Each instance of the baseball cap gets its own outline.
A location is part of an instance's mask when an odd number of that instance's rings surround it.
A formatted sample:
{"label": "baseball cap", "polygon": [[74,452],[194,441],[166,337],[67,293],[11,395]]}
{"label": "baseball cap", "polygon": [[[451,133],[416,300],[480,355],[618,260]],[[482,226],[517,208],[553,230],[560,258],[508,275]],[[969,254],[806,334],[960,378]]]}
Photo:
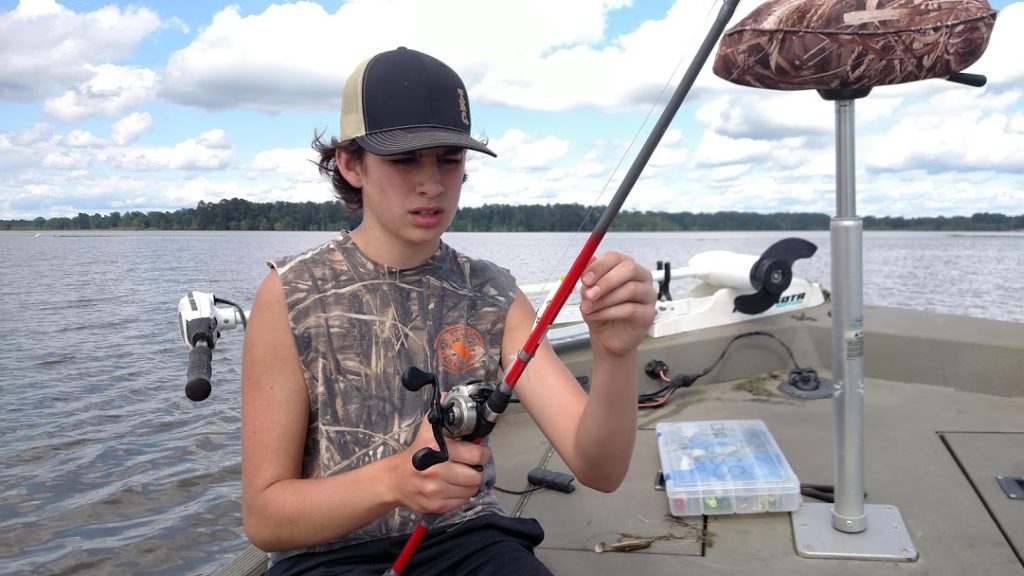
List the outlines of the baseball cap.
{"label": "baseball cap", "polygon": [[471,119],[467,93],[463,82],[454,70],[436,58],[403,46],[393,50],[380,53],[359,64],[348,78],[343,89],[341,108],[341,141],[355,139],[360,146],[372,153],[380,155],[400,154],[427,148],[453,146],[497,155],[470,135]]}

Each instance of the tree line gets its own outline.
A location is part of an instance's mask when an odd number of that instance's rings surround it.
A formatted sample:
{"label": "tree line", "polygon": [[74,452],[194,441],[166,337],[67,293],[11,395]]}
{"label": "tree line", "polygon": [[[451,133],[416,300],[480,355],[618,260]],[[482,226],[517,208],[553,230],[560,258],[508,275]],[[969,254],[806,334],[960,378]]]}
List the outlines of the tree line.
{"label": "tree line", "polygon": [[[80,213],[76,217],[37,218],[30,220],[0,220],[0,230],[161,230],[328,231],[354,228],[360,221],[360,215],[348,213],[338,201],[257,203],[235,198],[211,202],[200,201],[196,207],[171,211],[142,211],[114,212],[105,215]],[[735,231],[758,230],[828,230],[831,216],[825,214],[788,212],[762,213],[731,211],[704,213],[625,210],[619,213],[611,226],[613,231]],[[488,204],[481,207],[461,207],[449,230],[481,232],[538,232],[592,230],[604,210],[604,206],[589,207],[578,204],[516,205]],[[1024,214],[1013,216],[995,213],[976,213],[970,216],[936,217],[864,217],[864,228],[870,230],[958,231],[1005,231],[1024,230]]]}

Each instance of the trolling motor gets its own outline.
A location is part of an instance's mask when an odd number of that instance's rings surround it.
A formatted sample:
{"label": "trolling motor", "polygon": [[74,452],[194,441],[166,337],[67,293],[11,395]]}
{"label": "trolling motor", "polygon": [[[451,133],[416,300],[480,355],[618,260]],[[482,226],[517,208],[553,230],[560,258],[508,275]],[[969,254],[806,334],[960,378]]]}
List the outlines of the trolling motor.
{"label": "trolling motor", "polygon": [[734,311],[751,315],[763,312],[779,301],[781,295],[790,285],[793,278],[792,267],[795,260],[812,257],[818,248],[814,244],[806,240],[796,237],[783,239],[774,243],[759,256],[746,255],[723,251],[709,251],[694,256],[689,263],[690,275],[696,276],[708,284],[746,291],[753,289],[755,293],[737,295],[734,300]]}
{"label": "trolling motor", "polygon": [[[211,293],[191,291],[178,302],[178,325],[182,341],[190,349],[186,388],[186,396],[191,400],[197,402],[205,400],[211,393],[212,353],[221,331],[232,329],[240,324],[244,327],[246,323],[246,315],[240,306],[232,302],[215,296]],[[224,303],[228,306],[216,306]]]}

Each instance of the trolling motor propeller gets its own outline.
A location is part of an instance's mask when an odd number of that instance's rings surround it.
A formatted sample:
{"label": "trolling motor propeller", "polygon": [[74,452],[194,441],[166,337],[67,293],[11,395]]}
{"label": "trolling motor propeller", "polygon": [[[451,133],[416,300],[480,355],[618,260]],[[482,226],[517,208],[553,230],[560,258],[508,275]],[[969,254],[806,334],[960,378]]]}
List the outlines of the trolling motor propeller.
{"label": "trolling motor propeller", "polygon": [[766,250],[750,269],[749,277],[751,286],[757,290],[754,294],[737,296],[734,302],[736,311],[748,314],[756,314],[766,310],[778,302],[781,295],[789,286],[792,279],[792,265],[796,260],[813,256],[817,248],[812,242],[799,238],[786,238],[775,243]]}

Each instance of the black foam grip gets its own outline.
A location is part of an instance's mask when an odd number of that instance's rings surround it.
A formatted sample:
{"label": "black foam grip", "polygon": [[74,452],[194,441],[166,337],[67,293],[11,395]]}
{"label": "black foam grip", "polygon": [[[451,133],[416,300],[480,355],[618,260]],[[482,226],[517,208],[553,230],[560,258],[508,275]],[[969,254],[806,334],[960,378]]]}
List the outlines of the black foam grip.
{"label": "black foam grip", "polygon": [[211,386],[210,382],[212,371],[211,363],[212,359],[212,350],[204,343],[198,343],[189,353],[189,365],[187,375],[186,394],[189,399],[196,402],[205,400],[211,394]]}

